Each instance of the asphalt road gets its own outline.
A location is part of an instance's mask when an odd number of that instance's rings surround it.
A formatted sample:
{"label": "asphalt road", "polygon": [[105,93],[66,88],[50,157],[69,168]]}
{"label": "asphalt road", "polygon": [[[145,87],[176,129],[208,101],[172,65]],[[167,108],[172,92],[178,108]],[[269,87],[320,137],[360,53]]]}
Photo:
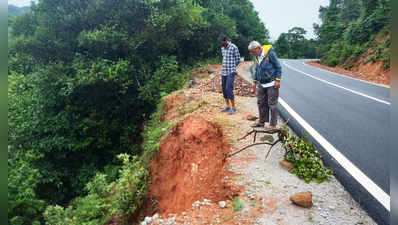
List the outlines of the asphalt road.
{"label": "asphalt road", "polygon": [[[390,89],[386,87],[372,84],[344,76],[337,75],[331,72],[307,65],[303,60],[281,60],[283,73],[280,92],[280,96],[287,104],[336,149],[383,191],[389,196],[390,191],[389,174],[389,141],[388,134],[390,123]],[[366,191],[364,185],[357,182],[350,172],[340,168],[337,172],[348,174],[346,179],[345,186],[350,186],[351,192],[362,189],[360,199],[370,199],[367,204],[380,204],[376,206],[364,206],[376,216],[376,221],[382,224],[388,224],[386,217],[387,210]],[[339,162],[335,159],[337,167]],[[298,129],[303,129],[297,124]]]}

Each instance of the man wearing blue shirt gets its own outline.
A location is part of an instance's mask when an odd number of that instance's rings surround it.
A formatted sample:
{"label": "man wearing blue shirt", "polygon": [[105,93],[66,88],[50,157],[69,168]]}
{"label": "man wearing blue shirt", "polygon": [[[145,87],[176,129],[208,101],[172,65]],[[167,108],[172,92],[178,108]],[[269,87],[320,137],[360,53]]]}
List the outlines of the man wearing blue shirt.
{"label": "man wearing blue shirt", "polygon": [[[257,88],[257,100],[259,112],[259,122],[254,124],[253,127],[263,127],[266,122],[270,122],[269,128],[273,129],[276,128],[278,115],[277,108],[281,76],[281,67],[275,52],[271,45],[265,45],[261,46],[257,41],[252,41],[248,47],[249,51],[254,57],[254,61],[255,71],[252,75],[253,83],[253,90],[255,93]],[[271,114],[271,120],[269,120],[269,114]]]}

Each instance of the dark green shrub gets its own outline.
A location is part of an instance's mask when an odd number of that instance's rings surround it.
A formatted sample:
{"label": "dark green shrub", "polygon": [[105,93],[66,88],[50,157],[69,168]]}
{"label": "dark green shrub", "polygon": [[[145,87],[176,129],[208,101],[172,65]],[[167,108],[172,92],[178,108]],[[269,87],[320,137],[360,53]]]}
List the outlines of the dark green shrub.
{"label": "dark green shrub", "polygon": [[319,184],[325,180],[329,179],[333,172],[333,169],[327,169],[324,165],[322,161],[320,153],[316,150],[314,144],[306,141],[302,138],[297,137],[296,135],[292,135],[286,139],[283,143],[283,147],[288,150],[285,156],[285,160],[294,164],[294,168],[289,171],[295,174],[300,178],[307,182],[314,180]]}
{"label": "dark green shrub", "polygon": [[31,151],[21,152],[13,151],[8,147],[8,225],[39,225],[42,221],[42,214],[47,204],[45,201],[38,199],[35,193],[37,186],[41,177],[39,171],[31,165],[31,161],[37,158],[35,152]]}

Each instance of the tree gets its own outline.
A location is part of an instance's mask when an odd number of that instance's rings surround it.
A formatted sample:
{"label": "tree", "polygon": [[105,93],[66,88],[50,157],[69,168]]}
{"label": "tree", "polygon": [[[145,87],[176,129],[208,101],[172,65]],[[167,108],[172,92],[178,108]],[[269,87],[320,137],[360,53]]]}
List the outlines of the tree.
{"label": "tree", "polygon": [[305,38],[306,30],[300,27],[293,27],[287,33],[283,33],[280,35],[275,43],[275,47],[280,57],[295,59],[300,58],[316,58],[316,46],[317,42],[314,40],[308,40]]}
{"label": "tree", "polygon": [[390,29],[391,17],[390,0],[331,0],[328,7],[320,7],[319,11],[319,15],[322,21],[322,25],[314,25],[315,32],[319,41],[319,46],[318,51],[322,61],[329,65],[345,64],[345,60],[349,60],[348,64],[353,65],[353,58],[359,57],[360,53],[365,52],[360,46],[369,45],[380,32]]}

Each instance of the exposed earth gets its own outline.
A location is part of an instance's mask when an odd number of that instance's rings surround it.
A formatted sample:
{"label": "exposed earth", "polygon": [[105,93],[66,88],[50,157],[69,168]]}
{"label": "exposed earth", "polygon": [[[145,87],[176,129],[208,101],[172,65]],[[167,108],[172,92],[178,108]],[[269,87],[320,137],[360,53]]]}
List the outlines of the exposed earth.
{"label": "exposed earth", "polygon": [[383,66],[381,61],[377,62],[368,62],[370,63],[357,62],[355,66],[349,70],[347,70],[339,66],[334,67],[330,67],[326,65],[322,64],[318,61],[308,61],[307,64],[327,70],[335,73],[342,74],[355,78],[370,82],[387,86],[390,86],[390,70],[383,70]]}

